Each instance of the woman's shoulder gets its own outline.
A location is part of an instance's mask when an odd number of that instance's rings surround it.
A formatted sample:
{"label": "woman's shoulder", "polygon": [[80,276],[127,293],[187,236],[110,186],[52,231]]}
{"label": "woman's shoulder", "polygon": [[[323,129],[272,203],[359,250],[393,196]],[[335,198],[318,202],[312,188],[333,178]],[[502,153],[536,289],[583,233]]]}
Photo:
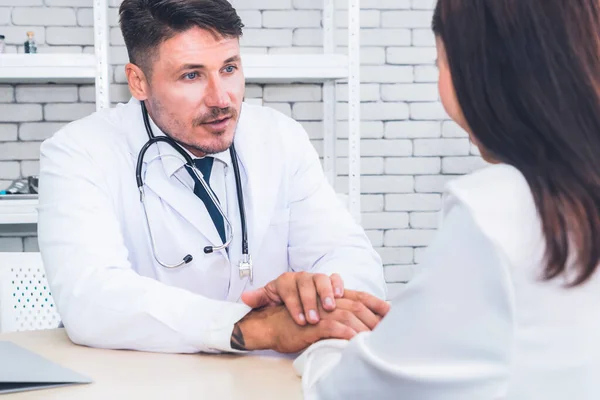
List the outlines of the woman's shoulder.
{"label": "woman's shoulder", "polygon": [[539,217],[531,189],[522,173],[514,167],[504,164],[496,164],[449,182],[446,187],[444,202],[444,214],[457,205],[464,207],[482,232],[513,261],[536,258],[542,253],[544,244]]}
{"label": "woman's shoulder", "polygon": [[519,170],[512,166],[505,164],[494,164],[449,182],[446,187],[446,194],[449,196],[457,196],[462,200],[466,200],[470,202],[494,203],[499,206],[508,205],[517,205],[520,207],[524,206],[523,200],[533,200],[532,194],[529,186],[524,176]]}
{"label": "woman's shoulder", "polygon": [[449,182],[446,187],[445,198],[445,207],[458,201],[472,211],[492,212],[497,215],[511,215],[535,212],[536,208],[531,190],[524,176],[517,168],[504,164],[495,164]]}

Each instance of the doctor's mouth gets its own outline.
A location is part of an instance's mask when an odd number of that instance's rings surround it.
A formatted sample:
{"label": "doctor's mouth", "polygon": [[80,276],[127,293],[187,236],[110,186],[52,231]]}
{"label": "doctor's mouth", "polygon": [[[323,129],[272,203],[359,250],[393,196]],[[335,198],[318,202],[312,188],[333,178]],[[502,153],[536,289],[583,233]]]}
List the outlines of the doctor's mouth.
{"label": "doctor's mouth", "polygon": [[209,114],[209,115],[196,118],[192,123],[193,126],[201,126],[215,134],[221,134],[233,123],[237,122],[238,114],[236,110],[232,107],[228,107],[223,109],[219,108],[213,108]]}

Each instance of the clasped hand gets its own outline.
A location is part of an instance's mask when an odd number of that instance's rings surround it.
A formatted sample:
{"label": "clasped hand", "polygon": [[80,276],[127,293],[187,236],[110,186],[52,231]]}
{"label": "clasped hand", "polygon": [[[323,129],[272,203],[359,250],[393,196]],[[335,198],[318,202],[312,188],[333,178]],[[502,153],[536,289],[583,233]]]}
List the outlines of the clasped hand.
{"label": "clasped hand", "polygon": [[242,300],[254,310],[236,324],[232,337],[232,347],[244,350],[271,349],[284,353],[299,352],[318,340],[331,338],[351,340],[358,333],[374,329],[382,318],[386,315],[390,307],[388,303],[369,294],[345,289],[341,277],[335,273],[330,277],[325,274],[299,273],[286,273],[268,284],[263,288],[243,294]]}

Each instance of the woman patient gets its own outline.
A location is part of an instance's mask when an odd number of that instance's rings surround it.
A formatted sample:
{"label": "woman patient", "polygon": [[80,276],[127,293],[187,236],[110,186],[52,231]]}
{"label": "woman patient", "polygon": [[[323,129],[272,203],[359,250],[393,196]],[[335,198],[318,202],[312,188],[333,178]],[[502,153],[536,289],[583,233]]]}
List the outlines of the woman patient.
{"label": "woman patient", "polygon": [[351,341],[324,341],[314,345],[295,361],[307,398],[332,399],[467,400],[507,399],[558,400],[600,400],[600,273],[597,268],[600,257],[600,0],[438,0],[432,25],[437,38],[440,94],[447,113],[466,130],[491,166],[450,182],[445,198],[442,225],[417,276],[393,302],[390,313],[372,333],[361,333]]}

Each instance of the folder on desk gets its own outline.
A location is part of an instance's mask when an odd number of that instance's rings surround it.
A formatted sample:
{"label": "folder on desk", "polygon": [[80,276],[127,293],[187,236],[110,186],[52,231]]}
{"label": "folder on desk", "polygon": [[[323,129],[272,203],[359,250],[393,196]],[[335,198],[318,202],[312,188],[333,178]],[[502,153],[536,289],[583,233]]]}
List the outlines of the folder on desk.
{"label": "folder on desk", "polygon": [[0,394],[58,387],[76,384],[91,383],[91,379],[52,362],[11,342],[4,341],[0,341]]}

